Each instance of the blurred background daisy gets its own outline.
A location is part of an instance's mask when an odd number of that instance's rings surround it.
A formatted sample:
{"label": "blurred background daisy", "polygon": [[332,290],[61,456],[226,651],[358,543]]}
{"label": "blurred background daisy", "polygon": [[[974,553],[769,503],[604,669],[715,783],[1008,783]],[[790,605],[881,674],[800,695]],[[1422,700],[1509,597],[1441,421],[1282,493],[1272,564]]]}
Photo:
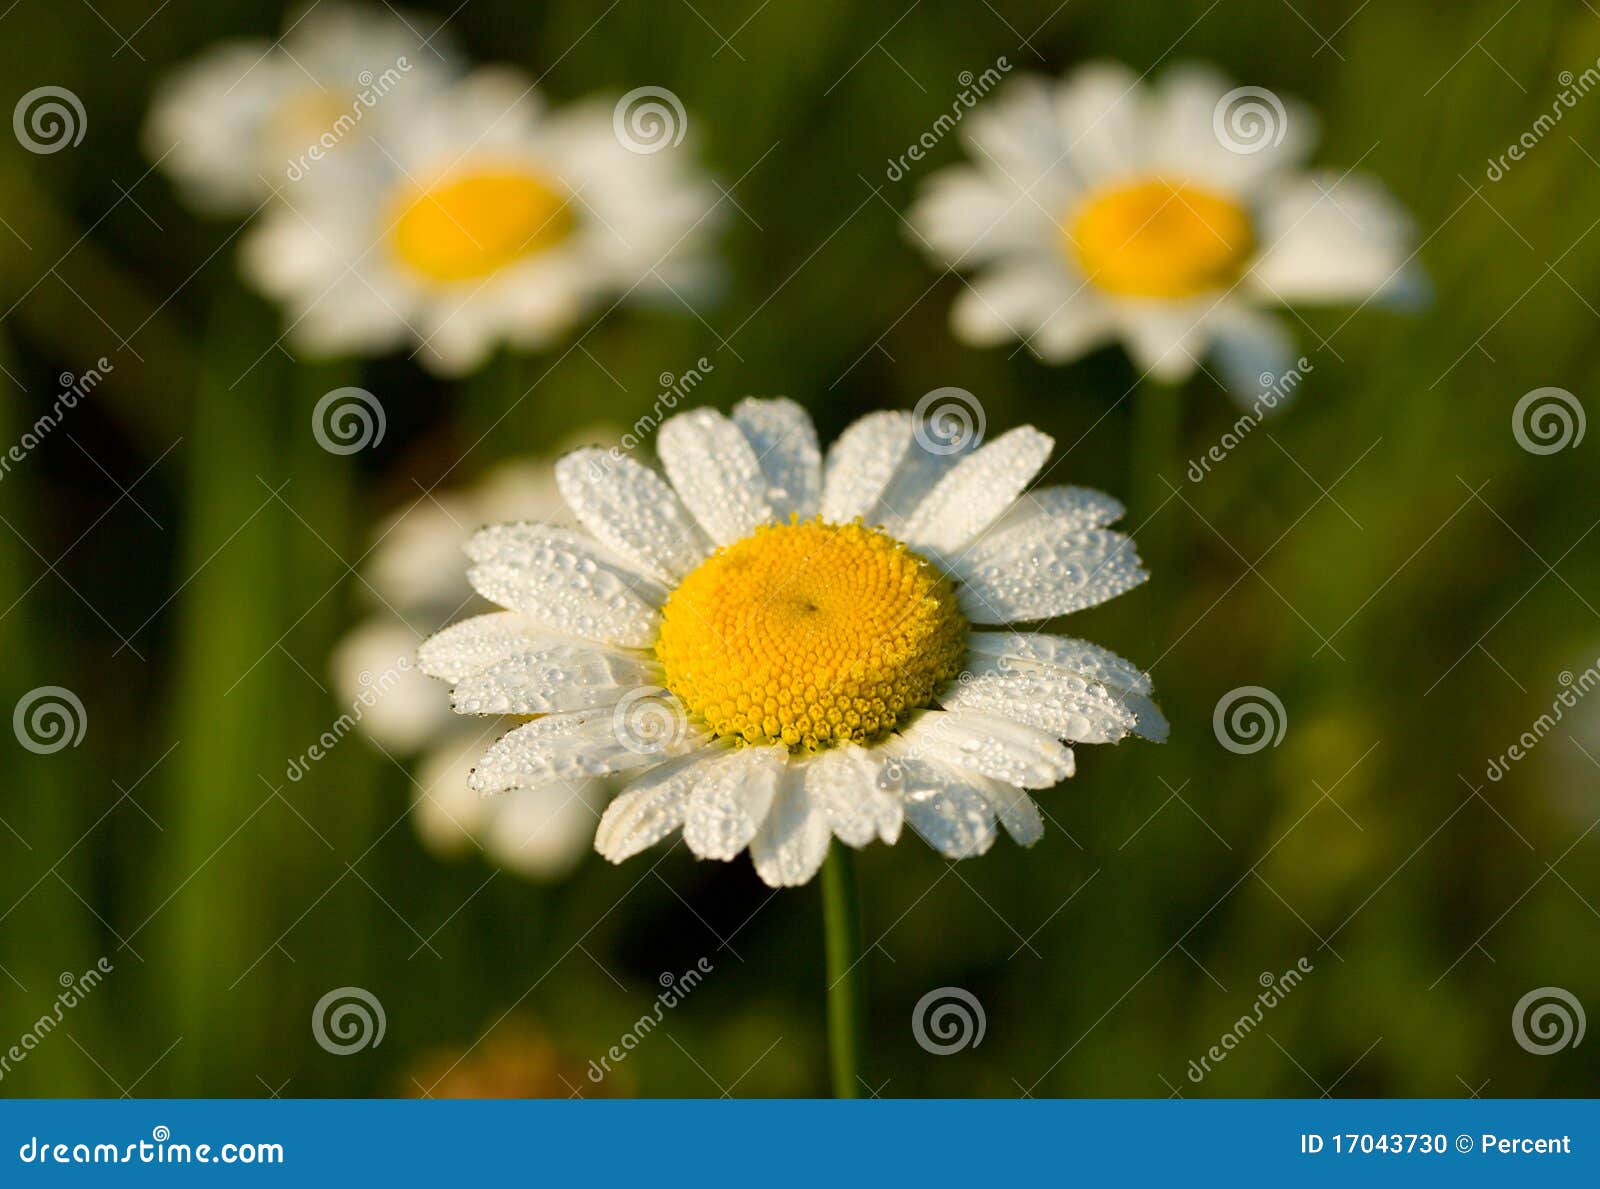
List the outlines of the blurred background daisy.
{"label": "blurred background daisy", "polygon": [[912,231],[942,265],[979,272],[951,307],[951,327],[960,338],[980,346],[1020,339],[1045,362],[1062,362],[1119,339],[1140,373],[1170,384],[1185,379],[1209,356],[1226,384],[1246,402],[1289,370],[1298,353],[1288,325],[1259,307],[1301,302],[1414,302],[1424,290],[1410,218],[1379,184],[1353,171],[1309,173],[1302,168],[1318,137],[1311,109],[1258,87],[1237,87],[1213,68],[1192,64],[1172,67],[1153,82],[1120,64],[1101,62],[1077,67],[1058,82],[1039,77],[1017,77],[975,111],[961,129],[972,163],[934,173],[909,217]]}
{"label": "blurred background daisy", "polygon": [[[469,774],[495,738],[521,720],[484,721],[452,715],[448,688],[425,676],[414,664],[419,643],[478,603],[466,579],[464,545],[483,526],[511,521],[569,524],[572,518],[554,483],[553,458],[503,463],[468,488],[429,492],[380,525],[368,550],[360,587],[373,610],[340,639],[332,654],[333,686],[343,703],[364,707],[358,726],[384,755],[414,762],[412,823],[428,849],[448,858],[479,846],[493,862],[528,878],[547,880],[563,877],[590,851],[598,819],[610,793],[603,781],[551,782],[541,787],[516,787],[490,799],[468,786]],[[601,429],[586,440],[610,441],[615,433]]]}

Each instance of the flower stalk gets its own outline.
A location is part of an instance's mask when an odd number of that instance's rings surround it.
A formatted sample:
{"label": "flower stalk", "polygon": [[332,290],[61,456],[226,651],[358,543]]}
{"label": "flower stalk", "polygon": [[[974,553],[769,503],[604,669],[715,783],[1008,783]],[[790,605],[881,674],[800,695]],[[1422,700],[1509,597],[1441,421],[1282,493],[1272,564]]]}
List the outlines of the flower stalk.
{"label": "flower stalk", "polygon": [[864,1032],[865,1004],[859,902],[854,851],[836,841],[830,849],[821,873],[823,899],[827,981],[827,1014],[831,1077],[834,1098],[858,1098],[861,1086],[861,1048]]}

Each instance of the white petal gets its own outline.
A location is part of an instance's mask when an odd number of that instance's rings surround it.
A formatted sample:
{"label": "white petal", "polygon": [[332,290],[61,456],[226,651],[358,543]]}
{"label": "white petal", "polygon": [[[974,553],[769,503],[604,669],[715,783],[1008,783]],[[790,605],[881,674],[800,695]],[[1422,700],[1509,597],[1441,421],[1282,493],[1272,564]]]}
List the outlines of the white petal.
{"label": "white petal", "polygon": [[1237,303],[1231,303],[1218,311],[1212,322],[1214,340],[1212,351],[1223,379],[1237,402],[1248,408],[1254,403],[1265,412],[1280,410],[1287,404],[1287,397],[1275,397],[1271,406],[1261,400],[1262,395],[1277,384],[1294,364],[1295,341],[1280,318],[1254,310]]}
{"label": "white petal", "polygon": [[978,778],[975,785],[993,807],[1000,823],[1015,842],[1023,846],[1031,846],[1043,836],[1044,826],[1037,804],[1026,791],[1002,782]]}
{"label": "white petal", "polygon": [[445,688],[409,663],[417,648],[417,633],[403,621],[377,615],[356,626],[338,642],[329,661],[341,704],[359,707],[359,729],[386,749],[410,752],[430,742],[437,732],[448,724],[448,697]]}
{"label": "white petal", "polygon": [[1152,686],[1148,675],[1118,655],[1089,642],[1039,633],[979,633],[970,633],[968,642],[973,668],[986,663],[1011,672],[1045,671],[1063,677],[1075,677],[1105,686],[1118,704],[1133,716],[1132,732],[1156,742],[1165,742],[1169,733],[1169,723],[1148,696]]}
{"label": "white petal", "polygon": [[1258,240],[1263,246],[1247,277],[1266,295],[1285,302],[1361,302],[1373,297],[1402,301],[1417,296],[1420,274],[1406,266],[1415,232],[1405,212],[1379,184],[1360,176],[1317,175],[1300,178],[1272,195],[1259,219]]}
{"label": "white petal", "polygon": [[421,757],[416,766],[411,823],[426,849],[436,855],[450,858],[469,849],[492,812],[492,801],[470,787],[471,770],[487,748],[476,732],[458,730],[446,733],[440,742]]}
{"label": "white petal", "polygon": [[1078,68],[1061,83],[1054,98],[1069,163],[1081,183],[1091,185],[1109,178],[1132,173],[1153,164],[1145,160],[1147,93],[1137,76],[1123,64],[1110,62],[1092,62]]}
{"label": "white petal", "polygon": [[795,402],[785,398],[767,399],[745,398],[734,407],[731,417],[753,447],[767,484],[766,495],[776,521],[786,523],[793,514],[803,520],[817,515],[821,484],[821,456],[815,428],[808,414]]}
{"label": "white petal", "polygon": [[914,426],[910,441],[890,481],[874,507],[864,518],[868,524],[880,525],[891,535],[900,536],[906,522],[944,477],[982,443],[982,410],[974,408],[974,397],[960,389],[952,389],[945,393],[928,394],[919,404],[926,403],[925,420]]}
{"label": "white petal", "polygon": [[602,544],[630,558],[652,575],[665,580],[681,579],[709,555],[709,544],[670,486],[659,475],[631,458],[596,448],[585,448],[562,457],[555,469],[561,493],[582,525]]}
{"label": "white petal", "polygon": [[832,835],[827,814],[805,791],[800,772],[791,765],[786,768],[767,816],[749,846],[755,871],[771,887],[790,887],[805,884],[816,874],[826,856]]}
{"label": "white petal", "polygon": [[502,611],[475,616],[447,627],[422,643],[416,651],[422,672],[454,683],[513,654],[535,646],[549,636],[518,611]]}
{"label": "white petal", "polygon": [[1203,354],[1207,336],[1206,315],[1216,298],[1208,298],[1201,302],[1166,302],[1152,301],[1120,302],[1113,308],[1118,328],[1134,367],[1144,375],[1163,383],[1178,383],[1192,374]]}
{"label": "white petal", "polygon": [[1130,693],[1120,693],[1117,699],[1135,715],[1136,721],[1134,732],[1140,736],[1153,742],[1166,742],[1170,734],[1170,725],[1164,715],[1152,700],[1142,695]]}
{"label": "white petal", "polygon": [[606,785],[601,781],[584,781],[574,785],[558,784],[512,790],[488,801],[492,812],[482,833],[482,845],[487,855],[497,864],[533,880],[557,880],[569,874],[588,850],[594,835]]}
{"label": "white petal", "polygon": [[1063,125],[1052,82],[1032,75],[1017,78],[974,111],[963,124],[963,134],[972,158],[995,183],[1018,203],[1031,206],[1043,221],[1050,219],[1053,212],[1065,210],[1078,189],[1067,129]]}
{"label": "white petal", "polygon": [[990,535],[991,540],[1035,520],[1048,521],[1057,531],[1072,532],[1102,528],[1120,519],[1126,511],[1120,501],[1092,489],[1067,486],[1054,486],[1036,489],[1023,495],[995,525]]}
{"label": "white petal", "polygon": [[957,338],[977,346],[989,346],[1012,340],[1030,339],[1037,329],[1060,310],[1073,307],[1075,292],[1081,284],[1053,260],[1034,257],[997,264],[964,285],[951,308],[951,326]]}
{"label": "white petal", "polygon": [[868,514],[884,492],[911,444],[912,420],[907,412],[881,411],[862,417],[848,426],[830,448],[827,455],[821,505],[821,517],[829,523],[846,523]]}
{"label": "white petal", "polygon": [[1147,695],[1153,687],[1149,675],[1111,651],[1087,641],[1042,633],[1005,633],[977,632],[969,634],[968,645],[970,654],[991,657],[1008,657],[1054,667],[1090,678],[1115,690]]}
{"label": "white petal", "polygon": [[1025,788],[1049,788],[1074,773],[1073,752],[1044,731],[974,712],[923,711],[901,732],[902,754],[931,759]]}
{"label": "white petal", "polygon": [[992,845],[996,836],[996,817],[992,804],[978,789],[970,775],[937,761],[915,758],[904,758],[899,761],[899,782],[903,795],[906,819],[911,828],[932,847],[952,860],[983,855]]}
{"label": "white petal", "polygon": [[1281,109],[1262,97],[1242,93],[1224,105],[1223,98],[1237,90],[1231,81],[1210,67],[1185,62],[1165,71],[1156,88],[1151,107],[1148,146],[1149,157],[1174,173],[1206,183],[1225,193],[1247,194],[1274,175],[1295,167],[1308,155],[1318,136],[1316,116],[1303,104],[1274,94]]}
{"label": "white petal", "polygon": [[461,680],[451,693],[454,712],[466,715],[534,715],[614,706],[625,693],[643,686],[658,686],[661,678],[659,666],[643,656],[633,656],[576,642],[552,642],[507,658]]}
{"label": "white petal", "polygon": [[971,622],[985,624],[1036,621],[1098,605],[1144,582],[1148,577],[1129,538],[1109,530],[1061,533],[1046,522],[1037,532],[1032,526],[998,540],[982,540],[954,567],[963,585],[958,593],[961,609]]}
{"label": "white petal", "polygon": [[561,780],[574,781],[653,765],[704,746],[706,734],[687,723],[678,737],[658,741],[646,749],[608,710],[554,714],[534,720],[506,734],[487,751],[471,775],[471,786],[480,792],[495,792],[518,787],[533,787]]}
{"label": "white petal", "polygon": [[1074,674],[999,658],[975,658],[954,686],[938,699],[949,710],[974,710],[1044,730],[1061,739],[1075,743],[1114,743],[1133,731],[1137,717],[1104,686]]}
{"label": "white petal", "polygon": [[787,753],[782,747],[751,747],[740,748],[717,763],[703,769],[689,796],[683,830],[684,840],[695,854],[706,859],[731,860],[749,844],[766,818],[787,763]]}
{"label": "white petal", "polygon": [[658,451],[667,474],[677,492],[714,544],[729,544],[749,536],[757,526],[772,522],[775,514],[766,496],[767,483],[752,445],[734,423],[715,409],[701,408],[669,418],[658,431]]}
{"label": "white petal", "polygon": [[1029,426],[1014,428],[964,459],[940,481],[908,519],[901,536],[907,543],[945,554],[956,553],[1002,515],[1043,466],[1053,446],[1053,438]]}
{"label": "white petal", "polygon": [[467,553],[477,564],[467,573],[472,586],[486,598],[519,612],[555,632],[632,647],[646,647],[654,642],[659,619],[649,581],[612,563],[577,531],[537,525],[502,525],[479,531],[467,544]]}
{"label": "white petal", "polygon": [[885,757],[853,744],[845,744],[822,752],[804,762],[803,777],[806,794],[822,808],[835,834],[848,845],[860,847],[878,838],[891,845],[898,839],[903,819],[903,806],[899,797],[886,791],[878,782]]}
{"label": "white petal", "polygon": [[612,863],[620,863],[661,840],[682,826],[689,793],[704,773],[700,770],[722,758],[720,751],[708,755],[699,754],[668,761],[635,780],[606,808],[595,836],[595,849]]}
{"label": "white petal", "polygon": [[920,243],[955,268],[966,268],[1004,259],[1038,256],[1051,250],[1059,230],[1040,206],[1037,195],[1024,195],[1019,188],[1020,183],[1004,177],[991,167],[980,170],[965,165],[944,169],[930,177],[906,217]]}

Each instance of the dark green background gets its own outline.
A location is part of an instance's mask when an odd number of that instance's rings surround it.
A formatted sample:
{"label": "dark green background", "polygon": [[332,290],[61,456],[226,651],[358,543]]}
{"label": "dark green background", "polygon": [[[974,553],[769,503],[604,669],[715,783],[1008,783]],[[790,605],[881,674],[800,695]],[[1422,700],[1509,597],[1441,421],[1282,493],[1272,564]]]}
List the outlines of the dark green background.
{"label": "dark green background", "polygon": [[[50,406],[57,374],[112,359],[107,384],[0,485],[0,710],[40,684],[73,688],[89,710],[83,744],[51,756],[0,748],[0,1048],[51,1005],[58,975],[109,957],[116,970],[0,1087],[4,1094],[383,1094],[431,1050],[470,1045],[508,1008],[539,1023],[580,1066],[615,1042],[655,995],[658,976],[708,957],[716,971],[626,1063],[637,1093],[813,1095],[826,1090],[818,888],[772,894],[748,868],[652,854],[615,869],[595,859],[555,890],[424,855],[406,821],[407,776],[354,737],[295,786],[280,773],[341,710],[324,690],[328,647],[359,611],[353,563],[377,518],[458,463],[456,477],[545,446],[597,416],[630,423],[655,400],[658,374],[712,359],[704,400],[786,392],[808,405],[827,439],[856,415],[954,384],[980,395],[992,430],[1030,420],[1058,437],[1057,478],[1128,495],[1135,373],[1115,350],[1062,369],[952,341],[945,319],[959,282],[929,270],[899,219],[928,171],[961,155],[954,136],[898,184],[883,171],[955,98],[958,73],[1008,61],[1052,73],[1101,55],[1144,68],[1195,58],[1318,107],[1326,128],[1317,163],[1378,174],[1414,214],[1437,297],[1422,315],[1308,310],[1296,330],[1315,368],[1299,399],[1198,485],[1181,476],[1149,532],[1171,541],[1152,583],[1071,625],[1153,668],[1174,741],[1080,750],[1078,779],[1041,797],[1055,823],[1042,843],[951,867],[914,839],[862,856],[871,1002],[868,1080],[886,1095],[1514,1095],[1594,1093],[1597,1043],[1540,1058],[1514,1043],[1510,1010],[1528,989],[1559,985],[1600,1011],[1600,773],[1563,725],[1497,785],[1483,770],[1600,652],[1595,466],[1600,434],[1545,458],[1517,447],[1510,410],[1528,389],[1558,384],[1592,405],[1600,312],[1600,97],[1587,96],[1500,182],[1484,170],[1600,52],[1600,18],[1584,3],[1344,4],[1278,0],[871,5],[836,0],[537,4],[468,0],[449,25],[478,60],[512,60],[538,74],[553,101],[655,83],[681,96],[705,160],[737,198],[720,241],[732,283],[705,318],[625,309],[578,331],[582,341],[449,385],[400,358],[315,368],[271,350],[277,315],[238,283],[233,222],[195,218],[136,149],[154,77],[221,37],[276,34],[276,5],[18,1],[0,19],[4,108],[36,85],[69,86],[90,115],[81,147],[38,157],[0,139],[0,440],[9,443]],[[323,453],[308,433],[315,398],[347,382],[379,393],[390,423],[381,448],[346,460]],[[320,994],[342,984],[369,988],[388,1013],[383,1045],[347,1058],[317,1048],[308,1021]],[[978,995],[989,1024],[979,1048],[934,1058],[913,1042],[910,1011],[925,991],[950,984]],[[1219,747],[1210,720],[1219,697],[1245,684],[1270,687],[1288,710],[1282,746],[1246,756]],[[1315,972],[1199,1087],[1184,1072],[1252,1004],[1259,978],[1305,956]],[[1203,452],[1238,413],[1203,375],[1184,391],[1183,458]],[[468,453],[481,430],[531,387],[495,435]]]}

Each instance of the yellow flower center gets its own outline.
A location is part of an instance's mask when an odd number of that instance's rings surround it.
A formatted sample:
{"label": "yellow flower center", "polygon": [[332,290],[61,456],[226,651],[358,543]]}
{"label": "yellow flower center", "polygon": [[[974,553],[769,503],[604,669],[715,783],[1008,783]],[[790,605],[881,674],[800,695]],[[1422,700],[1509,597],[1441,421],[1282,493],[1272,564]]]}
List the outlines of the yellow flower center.
{"label": "yellow flower center", "polygon": [[845,741],[866,741],[892,730],[909,712],[927,705],[941,686],[957,674],[965,649],[965,627],[951,583],[934,567],[893,538],[857,523],[838,525],[814,521],[762,527],[746,539],[720,549],[685,578],[665,603],[656,653],[665,670],[666,687],[717,734],[811,751]]}
{"label": "yellow flower center", "polygon": [[1131,297],[1178,298],[1227,287],[1239,278],[1255,242],[1249,214],[1232,199],[1193,184],[1154,178],[1114,187],[1092,195],[1062,222],[1063,246],[1093,284],[1110,292]]}
{"label": "yellow flower center", "polygon": [[390,243],[402,264],[431,281],[450,283],[474,280],[494,273],[521,258],[548,249],[565,238],[573,227],[568,195],[557,183],[530,170],[514,168],[484,169],[451,175],[426,188],[410,188],[398,197],[391,219]]}

